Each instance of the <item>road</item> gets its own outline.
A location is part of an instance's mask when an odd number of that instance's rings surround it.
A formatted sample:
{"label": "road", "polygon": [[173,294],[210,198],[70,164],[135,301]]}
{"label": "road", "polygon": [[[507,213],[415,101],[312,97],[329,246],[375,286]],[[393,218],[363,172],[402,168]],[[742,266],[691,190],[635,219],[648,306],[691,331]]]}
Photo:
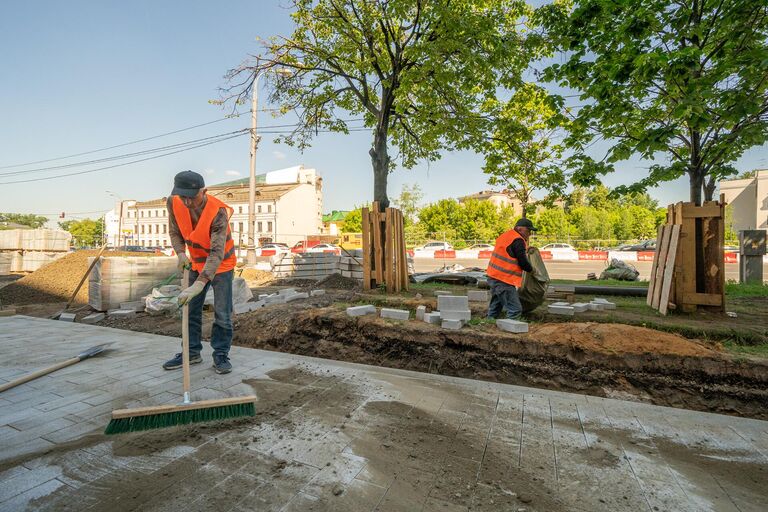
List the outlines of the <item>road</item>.
{"label": "road", "polygon": [[[607,267],[607,261],[550,261],[544,262],[552,279],[568,279],[579,280],[586,279],[588,273],[594,273],[598,275]],[[414,260],[416,272],[429,272],[439,270],[443,265],[443,261],[448,265],[459,264],[465,267],[477,267],[485,269],[488,263],[487,259],[480,260],[474,259],[456,259],[436,260],[419,258]],[[652,262],[648,261],[641,262],[628,262],[640,272],[640,279],[645,280],[649,279]],[[737,264],[726,264],[726,280],[738,280],[739,272]],[[764,280],[768,283],[768,264],[764,264],[763,269]]]}

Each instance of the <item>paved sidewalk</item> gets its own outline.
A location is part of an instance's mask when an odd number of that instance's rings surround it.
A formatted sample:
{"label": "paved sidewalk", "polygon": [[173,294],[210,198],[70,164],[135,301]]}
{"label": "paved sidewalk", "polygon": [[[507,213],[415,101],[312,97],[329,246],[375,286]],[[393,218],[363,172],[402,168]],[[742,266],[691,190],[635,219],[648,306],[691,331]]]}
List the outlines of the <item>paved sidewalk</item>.
{"label": "paved sidewalk", "polygon": [[351,364],[235,347],[231,355],[236,371],[223,377],[212,372],[209,347],[205,348],[203,364],[193,366],[194,398],[203,399],[255,392],[259,398],[256,418],[107,437],[102,434],[112,409],[179,402],[181,373],[163,371],[159,364],[178,350],[179,340],[167,337],[19,316],[0,319],[0,383],[67,358],[90,346],[112,341],[112,351],[0,394],[0,510],[120,510],[353,511],[729,511],[742,512],[764,510],[768,499],[768,422],[658,407],[650,405]]}

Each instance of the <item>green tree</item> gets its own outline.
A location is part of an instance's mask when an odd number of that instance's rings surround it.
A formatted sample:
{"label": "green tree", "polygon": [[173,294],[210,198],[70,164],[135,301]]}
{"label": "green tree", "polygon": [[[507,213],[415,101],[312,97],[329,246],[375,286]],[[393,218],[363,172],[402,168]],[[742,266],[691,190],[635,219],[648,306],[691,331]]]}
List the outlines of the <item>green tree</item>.
{"label": "green tree", "polygon": [[71,233],[75,241],[76,245],[83,246],[93,246],[102,244],[104,239],[102,219],[93,220],[91,219],[84,219],[80,220],[71,220],[58,223],[60,228]]}
{"label": "green tree", "polygon": [[518,83],[529,55],[519,28],[530,10],[522,0],[291,0],[294,33],[288,37],[275,37],[266,42],[266,57],[228,72],[231,87],[223,90],[223,101],[246,102],[257,74],[286,68],[292,71],[291,76],[272,72],[265,76],[271,86],[271,100],[298,116],[298,126],[290,135],[277,139],[304,148],[319,129],[346,133],[350,130],[349,117],[362,120],[363,125],[372,132],[372,145],[369,151],[374,175],[374,199],[383,208],[389,205],[387,182],[394,165],[390,155],[390,145],[397,147],[402,167],[410,168],[419,160],[437,160],[441,150],[467,144],[467,134],[479,130],[482,119],[476,113],[481,102],[494,96],[497,86]]}
{"label": "green tree", "polygon": [[754,179],[757,175],[757,170],[750,170],[752,171],[747,171],[743,172],[736,177],[736,179]]}
{"label": "green tree", "polygon": [[492,120],[490,137],[483,137],[477,147],[486,156],[483,170],[488,176],[488,184],[493,185],[502,185],[513,192],[521,204],[523,217],[530,213],[529,206],[533,201],[533,193],[537,190],[546,191],[549,199],[562,196],[566,182],[560,163],[564,148],[561,144],[553,142],[556,134],[567,124],[567,117],[563,114],[562,99],[551,96],[542,88],[534,84],[526,83],[517,89],[507,102],[496,99],[486,102],[484,108]]}
{"label": "green tree", "polygon": [[[696,204],[712,199],[718,180],[737,173],[731,164],[749,148],[761,145],[768,139],[768,22],[768,5],[765,1],[721,0],[697,0],[689,2],[671,2],[667,0],[576,0],[572,9],[570,2],[556,2],[538,9],[537,17],[547,29],[555,47],[564,52],[565,63],[549,65],[543,77],[575,89],[584,105],[575,117],[567,144],[578,152],[571,162],[579,168],[584,181],[611,170],[612,164],[636,155],[652,160],[661,157],[666,161],[652,165],[648,175],[627,189],[640,190],[688,174],[691,200]],[[596,162],[578,153],[598,136],[612,143],[604,162]]]}
{"label": "green tree", "polygon": [[546,208],[538,212],[535,225],[538,230],[536,234],[551,237],[560,240],[564,240],[568,238],[573,230],[570,220],[563,208],[553,207]]}
{"label": "green tree", "polygon": [[362,206],[354,209],[347,214],[344,219],[344,223],[342,227],[342,232],[347,233],[362,233]]}
{"label": "green tree", "polygon": [[403,184],[400,195],[395,201],[395,205],[402,211],[404,220],[404,225],[410,225],[417,221],[421,200],[423,199],[424,195],[419,185],[415,184],[411,185]]}
{"label": "green tree", "polygon": [[38,228],[44,226],[48,219],[43,216],[32,214],[2,213],[0,213],[0,230],[3,223],[12,223],[27,226],[31,228]]}

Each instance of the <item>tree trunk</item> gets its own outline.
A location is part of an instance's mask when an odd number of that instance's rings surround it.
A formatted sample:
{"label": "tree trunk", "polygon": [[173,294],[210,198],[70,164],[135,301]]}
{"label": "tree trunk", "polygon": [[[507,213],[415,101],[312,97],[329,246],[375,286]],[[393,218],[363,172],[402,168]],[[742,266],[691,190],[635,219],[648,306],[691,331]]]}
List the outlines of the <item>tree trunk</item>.
{"label": "tree trunk", "polygon": [[378,201],[382,213],[389,205],[389,200],[387,194],[387,185],[389,169],[389,158],[387,148],[387,132],[386,128],[380,127],[375,131],[373,146],[369,152],[371,158],[374,176],[374,201]]}
{"label": "tree trunk", "polygon": [[716,189],[716,183],[714,177],[710,177],[704,186],[704,201],[712,201],[714,197],[715,187]]}
{"label": "tree trunk", "polygon": [[689,173],[690,201],[699,207],[702,203],[702,196],[704,181],[703,177],[698,170],[690,170]]}

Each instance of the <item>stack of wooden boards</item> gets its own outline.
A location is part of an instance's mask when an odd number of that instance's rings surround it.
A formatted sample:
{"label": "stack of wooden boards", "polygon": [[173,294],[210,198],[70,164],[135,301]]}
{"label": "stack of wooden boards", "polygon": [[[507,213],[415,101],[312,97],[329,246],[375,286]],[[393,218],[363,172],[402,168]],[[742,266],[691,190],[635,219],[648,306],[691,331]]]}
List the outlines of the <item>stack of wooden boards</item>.
{"label": "stack of wooden boards", "polygon": [[404,238],[404,222],[402,212],[394,208],[386,208],[382,212],[378,202],[374,201],[370,208],[362,208],[363,248],[363,290],[374,289],[381,285],[385,285],[388,293],[408,290],[409,275],[408,270],[407,253]]}

